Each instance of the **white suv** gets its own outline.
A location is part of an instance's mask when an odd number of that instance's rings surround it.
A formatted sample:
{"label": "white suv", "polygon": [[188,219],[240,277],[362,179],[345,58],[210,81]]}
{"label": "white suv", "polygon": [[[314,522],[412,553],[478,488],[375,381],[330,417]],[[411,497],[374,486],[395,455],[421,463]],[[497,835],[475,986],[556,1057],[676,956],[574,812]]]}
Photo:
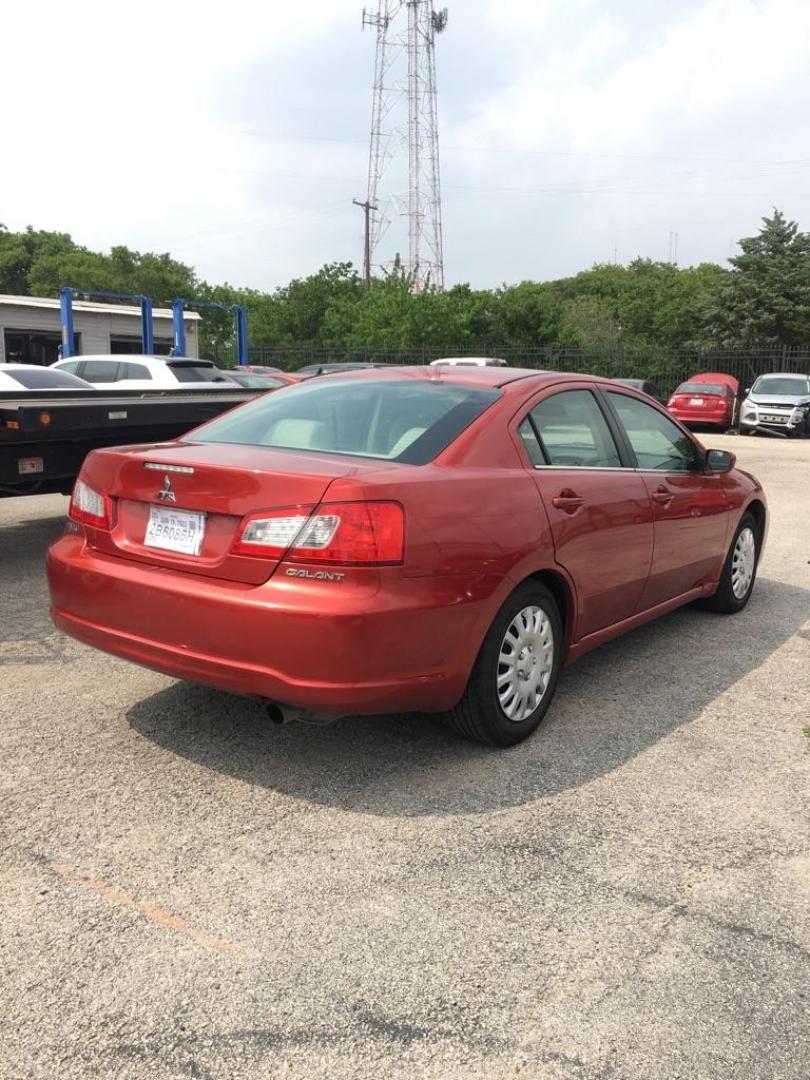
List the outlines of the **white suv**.
{"label": "white suv", "polygon": [[740,413],[739,425],[741,434],[752,434],[758,430],[772,431],[787,435],[797,435],[810,434],[810,376],[793,373],[776,373],[759,376],[749,390],[745,391]]}
{"label": "white suv", "polygon": [[93,355],[72,357],[57,361],[52,367],[76,375],[98,389],[142,390],[187,389],[207,388],[230,389],[236,388],[236,384],[220,371],[212,361],[182,357],[164,357],[133,354],[115,355]]}

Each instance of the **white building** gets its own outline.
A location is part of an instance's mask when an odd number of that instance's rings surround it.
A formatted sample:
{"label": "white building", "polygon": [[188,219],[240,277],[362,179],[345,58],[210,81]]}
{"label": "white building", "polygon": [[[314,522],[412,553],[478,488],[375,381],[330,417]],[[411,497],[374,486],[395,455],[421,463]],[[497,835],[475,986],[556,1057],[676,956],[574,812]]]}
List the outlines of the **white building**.
{"label": "white building", "polygon": [[[56,361],[61,340],[60,304],[58,299],[5,295],[0,294],[0,363],[30,363],[47,365]],[[75,352],[85,354],[142,353],[140,311],[136,306],[75,300],[73,304],[75,342]],[[155,354],[168,354],[173,344],[172,313],[170,309],[155,309],[153,313]],[[198,331],[199,313],[187,310],[184,314],[186,354],[194,359],[199,356]]]}

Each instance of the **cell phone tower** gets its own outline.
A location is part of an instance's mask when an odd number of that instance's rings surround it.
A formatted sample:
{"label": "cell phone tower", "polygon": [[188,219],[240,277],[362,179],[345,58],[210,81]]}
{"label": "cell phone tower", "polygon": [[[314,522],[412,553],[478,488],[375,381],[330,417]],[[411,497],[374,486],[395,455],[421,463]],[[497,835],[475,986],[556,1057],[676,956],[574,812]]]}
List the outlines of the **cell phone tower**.
{"label": "cell phone tower", "polygon": [[[376,43],[367,196],[365,207],[368,230],[364,271],[370,276],[372,267],[391,268],[394,259],[380,260],[378,247],[395,218],[408,217],[408,255],[399,264],[411,278],[415,292],[430,286],[442,288],[444,281],[435,48],[435,37],[447,28],[447,9],[435,10],[433,0],[378,0],[376,11],[363,10],[363,25],[376,29]],[[403,177],[404,156],[407,147],[407,182]]]}

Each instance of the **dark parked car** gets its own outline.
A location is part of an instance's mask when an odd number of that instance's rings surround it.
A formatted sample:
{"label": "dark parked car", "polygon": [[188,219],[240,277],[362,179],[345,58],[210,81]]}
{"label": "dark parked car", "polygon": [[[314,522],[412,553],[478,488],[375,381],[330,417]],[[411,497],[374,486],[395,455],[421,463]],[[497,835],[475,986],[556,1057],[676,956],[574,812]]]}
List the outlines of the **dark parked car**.
{"label": "dark parked car", "polygon": [[221,374],[225,375],[228,379],[246,388],[270,390],[278,389],[284,386],[291,385],[300,381],[298,377],[290,373],[275,372],[264,374],[259,374],[255,368],[242,367],[231,369],[221,369]]}
{"label": "dark parked car", "polygon": [[350,371],[372,369],[381,366],[370,362],[333,362],[335,363],[312,364],[297,369],[296,374],[300,377],[306,378],[326,374],[332,374]]}
{"label": "dark parked car", "polygon": [[652,382],[643,379],[627,378],[616,378],[611,381],[613,381],[640,391],[646,394],[662,404],[665,400],[657,387]]}

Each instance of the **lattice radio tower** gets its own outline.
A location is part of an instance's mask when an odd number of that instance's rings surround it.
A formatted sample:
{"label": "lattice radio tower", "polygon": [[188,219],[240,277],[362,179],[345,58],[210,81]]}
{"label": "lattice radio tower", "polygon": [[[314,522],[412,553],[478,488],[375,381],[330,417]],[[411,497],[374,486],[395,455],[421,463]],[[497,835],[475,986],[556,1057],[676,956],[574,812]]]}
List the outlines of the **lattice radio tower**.
{"label": "lattice radio tower", "polygon": [[[447,9],[435,10],[433,0],[378,0],[376,11],[363,10],[363,25],[377,29],[367,195],[366,203],[367,231],[365,271],[368,278],[373,266],[390,267],[394,260],[380,260],[377,249],[395,218],[408,217],[408,257],[400,261],[403,269],[411,276],[414,290],[420,291],[429,285],[443,288],[444,280],[435,53],[435,37],[447,26]],[[408,155],[407,188],[396,168],[406,147]]]}

